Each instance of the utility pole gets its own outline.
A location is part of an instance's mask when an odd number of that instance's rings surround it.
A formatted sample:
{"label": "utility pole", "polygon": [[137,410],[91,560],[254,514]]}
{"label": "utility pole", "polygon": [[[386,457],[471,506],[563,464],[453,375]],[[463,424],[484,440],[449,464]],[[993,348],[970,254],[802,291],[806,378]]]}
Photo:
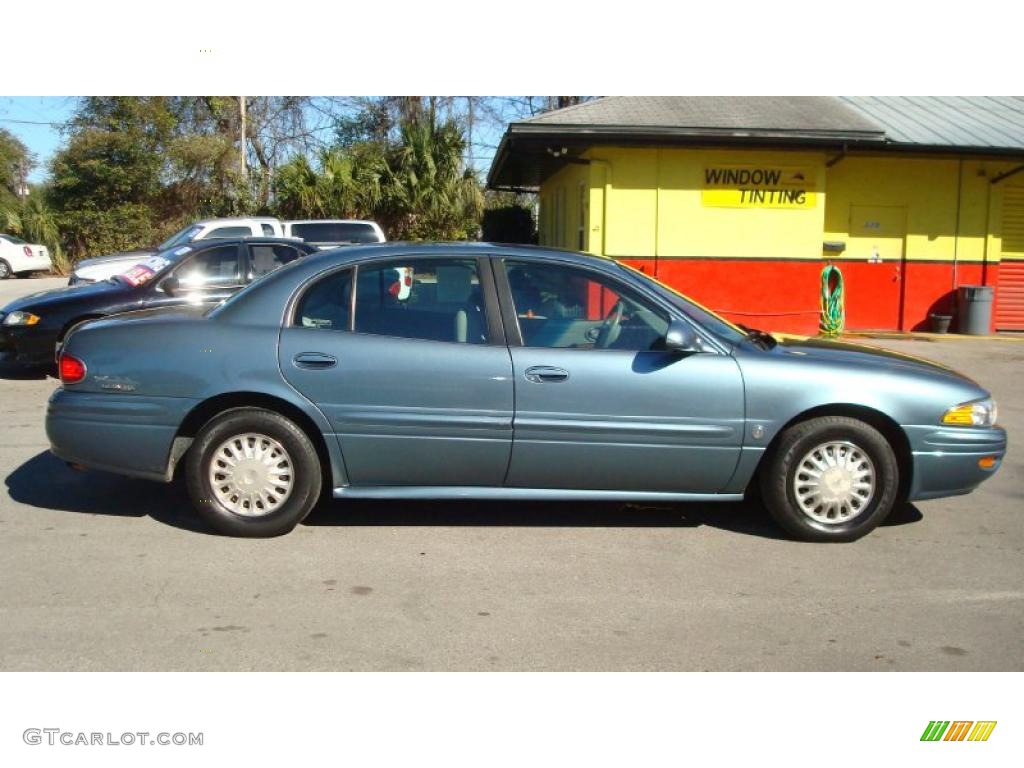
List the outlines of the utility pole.
{"label": "utility pole", "polygon": [[474,112],[474,96],[467,96],[467,123],[468,167],[472,170],[475,176],[475,162],[473,144]]}
{"label": "utility pole", "polygon": [[241,169],[243,177],[247,176],[246,143],[246,97],[240,95],[239,99],[240,103],[240,149]]}

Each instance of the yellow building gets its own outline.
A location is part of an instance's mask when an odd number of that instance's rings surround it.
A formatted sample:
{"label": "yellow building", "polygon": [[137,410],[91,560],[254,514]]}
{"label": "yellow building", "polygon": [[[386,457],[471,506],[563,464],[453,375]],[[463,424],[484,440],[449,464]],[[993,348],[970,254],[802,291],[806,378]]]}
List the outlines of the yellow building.
{"label": "yellow building", "polygon": [[538,192],[540,243],[611,256],[631,263],[740,323],[778,330],[813,332],[818,326],[821,269],[831,262],[844,277],[847,329],[927,329],[930,314],[952,314],[956,289],[966,284],[995,287],[995,328],[1024,331],[1024,98],[782,97],[605,97],[508,126],[487,179],[491,188]]}

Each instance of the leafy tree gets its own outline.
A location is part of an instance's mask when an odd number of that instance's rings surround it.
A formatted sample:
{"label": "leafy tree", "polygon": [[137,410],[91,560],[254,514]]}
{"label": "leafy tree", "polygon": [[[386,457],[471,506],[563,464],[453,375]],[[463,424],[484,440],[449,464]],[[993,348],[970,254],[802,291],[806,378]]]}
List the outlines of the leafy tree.
{"label": "leafy tree", "polygon": [[477,180],[463,165],[465,141],[462,131],[453,119],[439,125],[423,119],[405,122],[401,127],[401,141],[390,149],[381,188],[382,201],[378,211],[378,217],[395,239],[421,239],[462,240],[476,237],[484,199]]}
{"label": "leafy tree", "polygon": [[33,243],[41,243],[48,247],[54,267],[62,274],[66,274],[69,266],[62,245],[62,239],[57,217],[54,212],[46,203],[40,190],[34,189],[22,199],[0,203],[0,229]]}
{"label": "leafy tree", "polygon": [[26,146],[15,136],[7,130],[0,128],[0,204],[6,203],[11,204],[18,195],[21,186],[25,178],[34,165],[33,159]]}

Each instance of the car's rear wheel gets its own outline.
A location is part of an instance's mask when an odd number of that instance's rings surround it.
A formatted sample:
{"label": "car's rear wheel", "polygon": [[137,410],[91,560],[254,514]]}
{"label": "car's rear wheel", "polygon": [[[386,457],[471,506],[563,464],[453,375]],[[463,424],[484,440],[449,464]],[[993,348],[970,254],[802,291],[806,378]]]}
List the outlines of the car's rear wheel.
{"label": "car's rear wheel", "polygon": [[187,484],[192,501],[202,516],[219,532],[234,536],[263,537],[287,533],[303,520],[315,504],[321,490],[321,469],[316,450],[306,433],[290,420],[274,412],[256,408],[240,408],[227,411],[212,419],[201,429],[189,451],[186,463]]}
{"label": "car's rear wheel", "polygon": [[889,515],[898,496],[899,468],[892,446],[877,429],[857,419],[839,416],[824,416],[798,423],[784,432],[760,476],[763,501],[775,520],[794,537],[809,541],[853,541],[869,533]]}
{"label": "car's rear wheel", "polygon": [[0,280],[5,279],[12,277],[13,273],[10,264],[6,260],[0,259]]}

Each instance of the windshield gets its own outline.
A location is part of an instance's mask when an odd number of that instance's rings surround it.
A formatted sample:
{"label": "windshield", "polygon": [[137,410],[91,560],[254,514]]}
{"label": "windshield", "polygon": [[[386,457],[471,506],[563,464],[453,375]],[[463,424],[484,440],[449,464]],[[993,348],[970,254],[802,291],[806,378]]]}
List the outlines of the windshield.
{"label": "windshield", "polygon": [[0,235],[0,240],[5,240],[10,243],[15,244],[26,244],[26,241],[16,237],[9,235]]}
{"label": "windshield", "polygon": [[183,246],[171,251],[164,251],[141,261],[110,279],[116,281],[121,282],[133,287],[138,287],[150,281],[178,258],[190,252],[191,248],[187,246]]}
{"label": "windshield", "polygon": [[157,251],[162,251],[170,249],[178,245],[185,244],[192,241],[202,228],[194,225],[189,225],[176,233],[164,242],[157,246]]}
{"label": "windshield", "polygon": [[747,334],[743,329],[696,302],[675,289],[636,269],[619,261],[619,265],[641,279],[697,323],[729,343],[737,343],[743,340]]}
{"label": "windshield", "polygon": [[315,243],[374,243],[379,242],[380,238],[376,230],[371,224],[358,222],[309,222],[291,224],[291,235]]}

